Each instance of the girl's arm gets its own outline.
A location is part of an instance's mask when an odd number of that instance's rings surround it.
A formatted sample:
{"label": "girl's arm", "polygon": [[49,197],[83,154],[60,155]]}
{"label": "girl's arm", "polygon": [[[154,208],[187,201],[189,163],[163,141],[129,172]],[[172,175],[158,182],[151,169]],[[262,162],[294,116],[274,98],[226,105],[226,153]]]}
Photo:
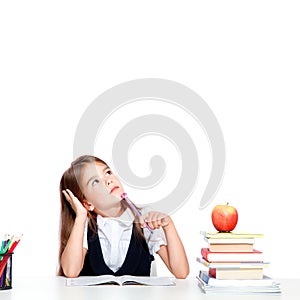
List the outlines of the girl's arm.
{"label": "girl's arm", "polygon": [[84,230],[87,216],[87,210],[80,202],[72,193],[72,192],[68,190],[63,192],[67,200],[71,205],[76,214],[76,218],[69,238],[66,246],[62,254],[61,259],[61,265],[65,276],[70,277],[77,277],[82,269],[83,267],[85,256],[88,250],[83,247]]}
{"label": "girl's arm", "polygon": [[187,277],[189,273],[189,265],[185,251],[184,247],[176,229],[171,217],[161,213],[157,212],[151,212],[141,217],[141,226],[144,227],[146,225],[144,221],[153,229],[163,228],[167,241],[167,245],[162,245],[157,253],[165,263],[167,267],[173,275],[177,278],[183,279]]}

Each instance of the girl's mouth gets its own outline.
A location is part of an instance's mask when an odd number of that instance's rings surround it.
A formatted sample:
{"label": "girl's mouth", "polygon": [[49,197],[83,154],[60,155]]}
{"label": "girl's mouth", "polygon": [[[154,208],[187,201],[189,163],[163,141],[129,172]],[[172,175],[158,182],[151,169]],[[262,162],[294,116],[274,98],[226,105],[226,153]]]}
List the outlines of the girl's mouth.
{"label": "girl's mouth", "polygon": [[111,188],[113,189],[109,192],[112,193],[117,189],[120,187],[116,186],[113,188]]}

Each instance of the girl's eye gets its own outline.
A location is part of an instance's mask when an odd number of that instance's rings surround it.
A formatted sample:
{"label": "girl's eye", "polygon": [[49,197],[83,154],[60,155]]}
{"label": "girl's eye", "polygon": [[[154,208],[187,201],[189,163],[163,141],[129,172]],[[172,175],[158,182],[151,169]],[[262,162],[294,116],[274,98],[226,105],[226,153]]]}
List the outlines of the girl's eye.
{"label": "girl's eye", "polygon": [[108,176],[112,174],[112,171],[111,170],[107,170],[105,173],[105,176]]}
{"label": "girl's eye", "polygon": [[92,182],[92,186],[94,186],[99,183],[99,180],[98,179],[94,179]]}

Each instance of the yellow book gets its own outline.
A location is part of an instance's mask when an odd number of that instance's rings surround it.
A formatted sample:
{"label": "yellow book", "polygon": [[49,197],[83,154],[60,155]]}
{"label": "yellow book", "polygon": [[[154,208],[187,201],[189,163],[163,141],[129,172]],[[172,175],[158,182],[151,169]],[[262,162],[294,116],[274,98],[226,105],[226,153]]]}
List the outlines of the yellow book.
{"label": "yellow book", "polygon": [[210,232],[202,231],[200,232],[205,238],[210,239],[222,239],[220,238],[229,239],[233,239],[252,238],[260,238],[264,237],[264,234],[256,233],[230,232]]}

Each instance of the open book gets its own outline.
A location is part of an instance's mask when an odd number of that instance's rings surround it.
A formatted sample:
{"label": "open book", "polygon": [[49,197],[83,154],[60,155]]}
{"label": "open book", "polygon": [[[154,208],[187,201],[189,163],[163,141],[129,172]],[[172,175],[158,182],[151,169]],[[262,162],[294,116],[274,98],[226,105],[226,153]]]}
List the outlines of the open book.
{"label": "open book", "polygon": [[101,285],[105,284],[124,285],[137,285],[160,286],[171,286],[176,284],[171,278],[167,277],[160,277],[150,276],[151,277],[144,276],[137,276],[125,275],[121,276],[105,275],[101,275],[99,276],[82,276],[75,278],[67,278],[66,283],[67,286],[80,286]]}

